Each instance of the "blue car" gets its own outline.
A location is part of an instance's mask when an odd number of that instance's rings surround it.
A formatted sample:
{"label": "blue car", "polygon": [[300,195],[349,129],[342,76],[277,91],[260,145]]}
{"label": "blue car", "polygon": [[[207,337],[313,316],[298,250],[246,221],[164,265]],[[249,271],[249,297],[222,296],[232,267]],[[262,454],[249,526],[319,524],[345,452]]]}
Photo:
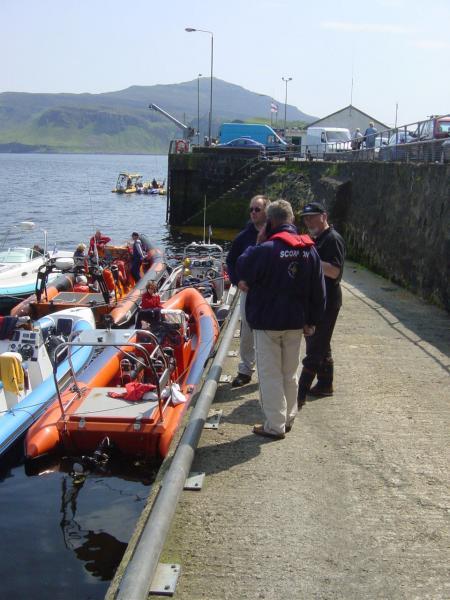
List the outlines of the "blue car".
{"label": "blue car", "polygon": [[219,144],[220,147],[225,147],[246,148],[259,149],[261,152],[265,151],[265,146],[261,143],[254,140],[248,137],[241,137],[229,141],[225,143]]}

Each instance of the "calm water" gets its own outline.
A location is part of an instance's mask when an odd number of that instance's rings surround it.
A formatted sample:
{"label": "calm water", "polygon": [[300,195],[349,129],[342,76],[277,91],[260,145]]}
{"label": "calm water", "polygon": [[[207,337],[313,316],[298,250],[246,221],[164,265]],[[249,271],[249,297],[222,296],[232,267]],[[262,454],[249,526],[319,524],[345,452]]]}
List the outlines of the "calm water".
{"label": "calm water", "polygon": [[[43,465],[38,473],[27,474],[24,467],[12,456],[9,465],[3,460],[0,464],[0,513],[1,517],[0,584],[0,597],[10,600],[63,599],[91,600],[103,597],[134,529],[135,522],[144,507],[153,473],[149,470],[124,469],[113,473],[88,473],[85,479],[73,474],[81,468],[72,464]],[[0,225],[1,245],[7,228],[24,220],[32,220],[40,227],[48,230],[49,247],[73,249],[81,241],[86,242],[97,227],[119,244],[129,239],[132,231],[142,232],[168,250],[178,250],[183,242],[182,236],[171,233],[165,222],[166,197],[139,195],[124,196],[110,193],[121,170],[144,174],[144,180],[167,179],[167,156],[45,155],[0,155],[2,215]],[[34,232],[21,239],[25,245],[42,242],[42,234]],[[16,234],[8,238],[13,244],[20,241]]]}

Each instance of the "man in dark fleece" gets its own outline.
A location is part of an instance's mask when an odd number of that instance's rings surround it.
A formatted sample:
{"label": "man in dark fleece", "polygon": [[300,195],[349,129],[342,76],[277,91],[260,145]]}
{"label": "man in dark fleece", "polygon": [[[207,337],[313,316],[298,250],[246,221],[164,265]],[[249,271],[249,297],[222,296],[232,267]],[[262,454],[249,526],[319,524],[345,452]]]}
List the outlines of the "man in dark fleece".
{"label": "man in dark fleece", "polygon": [[249,247],[237,261],[238,278],[247,284],[246,318],[255,335],[256,360],[260,389],[260,398],[265,420],[264,424],[253,426],[254,434],[281,440],[290,431],[297,412],[297,396],[301,335],[312,335],[325,310],[325,285],[320,259],[309,236],[299,235],[294,225],[291,205],[286,200],[278,200],[267,207],[266,241],[256,246]]}
{"label": "man in dark fleece", "polygon": [[256,244],[257,236],[259,232],[264,227],[266,220],[266,210],[270,202],[265,196],[257,195],[251,199],[249,208],[250,214],[250,220],[246,226],[238,235],[233,242],[226,260],[230,279],[233,284],[238,286],[241,290],[240,301],[241,322],[240,341],[240,361],[238,367],[238,373],[232,382],[232,387],[238,387],[249,383],[254,369],[255,360],[254,339],[253,333],[248,324],[245,315],[246,287],[244,283],[239,281],[236,271],[236,263],[239,257],[248,247]]}
{"label": "man in dark fleece", "polygon": [[[305,402],[307,394],[317,397],[331,396],[333,392],[333,379],[334,363],[330,344],[336,322],[342,303],[342,293],[340,285],[344,266],[345,252],[345,244],[343,239],[328,221],[327,213],[324,206],[316,201],[305,205],[301,214],[310,235],[314,239],[316,248],[319,255],[324,273],[327,297],[326,309],[323,318],[316,328],[315,334],[306,340],[306,355],[303,361],[303,367],[299,382],[298,405],[300,409]],[[312,382],[317,374],[317,384],[311,388]]]}

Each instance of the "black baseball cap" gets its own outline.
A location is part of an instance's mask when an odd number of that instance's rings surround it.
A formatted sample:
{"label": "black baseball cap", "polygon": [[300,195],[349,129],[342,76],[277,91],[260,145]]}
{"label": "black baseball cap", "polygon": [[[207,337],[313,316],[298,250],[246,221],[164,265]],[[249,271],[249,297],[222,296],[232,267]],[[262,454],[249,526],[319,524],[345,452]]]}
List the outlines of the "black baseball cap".
{"label": "black baseball cap", "polygon": [[320,214],[324,214],[326,211],[325,207],[321,204],[317,202],[313,202],[306,204],[303,208],[300,216],[303,217],[303,216]]}

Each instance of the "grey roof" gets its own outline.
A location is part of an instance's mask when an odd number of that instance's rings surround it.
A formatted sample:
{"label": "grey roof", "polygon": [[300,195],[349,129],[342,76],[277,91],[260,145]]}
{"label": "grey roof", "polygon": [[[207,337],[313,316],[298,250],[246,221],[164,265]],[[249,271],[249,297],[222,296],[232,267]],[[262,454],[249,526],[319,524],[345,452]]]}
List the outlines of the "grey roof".
{"label": "grey roof", "polygon": [[367,117],[371,121],[376,121],[382,125],[385,129],[389,129],[389,126],[385,124],[378,119],[369,115],[355,106],[351,104],[334,112],[330,114],[320,118],[313,122],[308,124],[308,128],[309,127],[321,122],[323,120],[351,108],[357,111]]}

